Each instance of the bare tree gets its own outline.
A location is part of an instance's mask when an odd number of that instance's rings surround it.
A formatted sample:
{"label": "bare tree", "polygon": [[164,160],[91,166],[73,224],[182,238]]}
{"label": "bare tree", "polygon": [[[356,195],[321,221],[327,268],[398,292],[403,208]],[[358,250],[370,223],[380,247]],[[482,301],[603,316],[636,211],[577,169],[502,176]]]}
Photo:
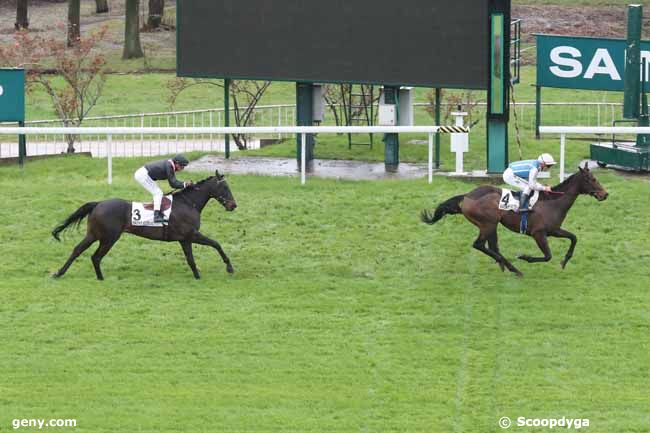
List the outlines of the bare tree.
{"label": "bare tree", "polygon": [[67,42],[67,46],[71,47],[79,41],[80,37],[80,0],[68,0],[68,21]]}
{"label": "bare tree", "polygon": [[[100,98],[105,81],[105,60],[102,54],[97,52],[97,45],[106,37],[107,27],[103,26],[100,30],[90,33],[87,38],[79,39],[71,48],[67,46],[67,42],[28,33],[23,31],[15,34],[13,43],[0,46],[0,66],[26,67],[26,88],[30,90],[37,86],[42,87],[50,98],[56,113],[64,126],[79,126]],[[68,145],[67,153],[73,153],[76,137],[69,134],[66,138]]]}
{"label": "bare tree", "polygon": [[164,0],[149,0],[149,9],[147,25],[148,29],[157,29],[160,27],[164,13]]}
{"label": "bare tree", "polygon": [[126,0],[126,15],[125,32],[124,47],[122,59],[142,58],[144,55],[140,40],[139,16],[140,0]]}
{"label": "bare tree", "polygon": [[[473,120],[478,106],[482,101],[476,98],[476,93],[470,90],[459,92],[450,92],[443,90],[441,93],[441,105],[442,121],[446,123],[450,121],[451,113],[455,111],[460,107],[468,114],[468,123],[472,126],[476,125],[481,119]],[[430,90],[426,96],[428,103],[426,110],[431,117],[435,117],[435,90]]]}
{"label": "bare tree", "polygon": [[96,0],[96,12],[97,14],[104,13],[108,13],[109,9],[108,0]]}
{"label": "bare tree", "polygon": [[[233,110],[235,118],[235,124],[238,126],[252,126],[255,122],[255,109],[261,98],[270,85],[271,81],[262,81],[232,80],[230,84],[230,96],[233,102]],[[223,82],[215,80],[177,78],[168,82],[168,87],[171,93],[168,99],[172,109],[181,93],[191,87],[206,85],[216,86],[222,88],[224,87]],[[243,134],[233,134],[232,136],[239,150],[246,150],[248,137]]]}
{"label": "bare tree", "polygon": [[28,0],[17,0],[17,6],[15,28],[17,30],[26,29],[29,27],[28,14]]}

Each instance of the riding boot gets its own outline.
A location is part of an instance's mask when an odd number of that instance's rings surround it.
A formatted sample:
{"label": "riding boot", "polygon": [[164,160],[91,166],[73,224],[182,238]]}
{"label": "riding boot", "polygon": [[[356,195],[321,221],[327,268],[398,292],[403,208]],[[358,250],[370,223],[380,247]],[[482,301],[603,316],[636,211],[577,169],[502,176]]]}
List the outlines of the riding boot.
{"label": "riding boot", "polygon": [[154,213],[154,218],[153,222],[157,224],[160,223],[164,224],[168,222],[167,221],[162,211],[158,210],[155,210]]}

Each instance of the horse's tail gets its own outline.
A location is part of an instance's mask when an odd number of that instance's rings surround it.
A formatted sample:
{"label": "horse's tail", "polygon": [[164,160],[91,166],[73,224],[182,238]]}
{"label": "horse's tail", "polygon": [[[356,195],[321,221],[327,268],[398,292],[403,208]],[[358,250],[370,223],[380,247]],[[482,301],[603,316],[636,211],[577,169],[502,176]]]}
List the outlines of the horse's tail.
{"label": "horse's tail", "polygon": [[458,195],[449,199],[437,206],[434,212],[425,209],[421,213],[420,217],[423,222],[431,225],[435,223],[447,214],[457,214],[462,213],[460,206],[460,204],[464,198],[464,195]]}
{"label": "horse's tail", "polygon": [[65,230],[69,228],[70,225],[74,225],[78,226],[81,222],[87,215],[91,213],[98,204],[98,202],[88,202],[82,206],[73,213],[61,224],[55,228],[52,232],[52,236],[58,241],[60,241],[59,234]]}

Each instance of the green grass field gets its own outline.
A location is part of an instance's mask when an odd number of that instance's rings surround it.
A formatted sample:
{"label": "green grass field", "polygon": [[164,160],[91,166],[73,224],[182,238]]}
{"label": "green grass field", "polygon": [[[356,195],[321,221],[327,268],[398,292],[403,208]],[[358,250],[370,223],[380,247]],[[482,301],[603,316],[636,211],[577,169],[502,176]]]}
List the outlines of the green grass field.
{"label": "green grass field", "polygon": [[[516,263],[525,274],[523,280],[501,272],[490,259],[470,247],[477,231],[460,216],[451,216],[432,227],[418,222],[418,211],[474,187],[471,183],[437,178],[432,186],[423,181],[342,182],[312,179],[302,188],[296,178],[229,177],[239,208],[228,214],[215,201],[205,209],[202,230],[222,243],[237,272],[230,277],[213,249],[194,247],[203,280],[194,281],[178,244],[163,244],[125,235],[102,263],[106,281],[95,281],[88,250],[59,281],[48,276],[59,267],[83,234],[72,231],[59,244],[49,236],[52,228],[84,202],[113,197],[147,199],[131,176],[143,160],[116,160],[114,186],[105,185],[105,161],[76,157],[30,162],[24,168],[0,167],[5,206],[0,209],[2,250],[0,289],[0,431],[10,431],[13,418],[75,418],[78,432],[498,432],[498,418],[589,418],[589,432],[650,432],[648,272],[648,178],[628,178],[609,171],[596,171],[611,196],[602,204],[590,197],[580,197],[564,225],[579,236],[575,257],[563,272],[558,265],[569,244],[552,239],[553,261],[545,264]],[[537,251],[533,240],[501,230],[501,251],[509,257]],[[549,431],[512,427],[512,431]]]}

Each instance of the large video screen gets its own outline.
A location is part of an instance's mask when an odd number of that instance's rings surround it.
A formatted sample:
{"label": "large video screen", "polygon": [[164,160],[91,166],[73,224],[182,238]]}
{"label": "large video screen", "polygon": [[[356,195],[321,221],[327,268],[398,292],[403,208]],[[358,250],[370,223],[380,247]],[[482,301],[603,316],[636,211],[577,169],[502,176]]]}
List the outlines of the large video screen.
{"label": "large video screen", "polygon": [[487,89],[489,37],[488,0],[211,0],[179,0],[177,7],[178,41],[177,52],[178,76],[318,82],[367,83],[432,87]]}

